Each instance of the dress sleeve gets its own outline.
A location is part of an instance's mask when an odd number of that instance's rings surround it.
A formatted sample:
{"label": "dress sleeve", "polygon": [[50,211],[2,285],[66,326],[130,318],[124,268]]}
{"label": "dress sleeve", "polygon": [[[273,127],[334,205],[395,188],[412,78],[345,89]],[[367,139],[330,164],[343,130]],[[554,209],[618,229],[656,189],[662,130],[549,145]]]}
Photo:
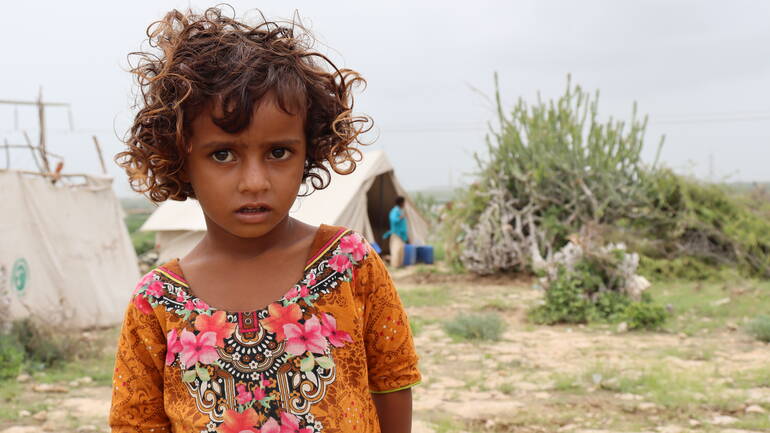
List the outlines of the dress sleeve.
{"label": "dress sleeve", "polygon": [[166,339],[155,312],[141,295],[136,294],[126,311],[119,340],[113,379],[112,402],[109,418],[109,423],[113,433],[157,432],[171,432],[169,420],[164,409],[163,382],[166,348]]}
{"label": "dress sleeve", "polygon": [[369,387],[371,393],[384,393],[393,392],[412,387],[420,383],[421,376],[417,367],[418,357],[415,350],[409,322],[401,301],[385,266],[378,254],[369,247],[369,253],[355,276],[355,283],[359,292],[363,298],[364,310],[364,340],[366,352]]}

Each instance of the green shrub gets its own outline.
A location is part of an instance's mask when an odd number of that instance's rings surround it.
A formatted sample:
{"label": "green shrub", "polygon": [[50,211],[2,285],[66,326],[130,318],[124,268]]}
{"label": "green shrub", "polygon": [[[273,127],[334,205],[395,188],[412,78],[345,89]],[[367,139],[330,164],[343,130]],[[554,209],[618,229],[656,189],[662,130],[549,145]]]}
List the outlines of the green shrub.
{"label": "green shrub", "polygon": [[155,232],[140,232],[138,231],[131,234],[132,243],[137,255],[143,254],[155,248]]}
{"label": "green shrub", "polygon": [[770,343],[770,316],[766,315],[760,315],[750,322],[747,327],[747,332],[758,340],[768,343]]}
{"label": "green shrub", "polygon": [[624,318],[628,325],[628,330],[643,329],[652,330],[660,328],[667,319],[667,313],[665,309],[659,305],[648,302],[633,302],[628,305],[623,314]]}
{"label": "green shrub", "polygon": [[19,374],[21,368],[24,362],[24,349],[17,339],[12,335],[0,335],[0,380],[15,377]]}
{"label": "green shrub", "polygon": [[26,360],[43,367],[46,367],[69,361],[75,360],[91,354],[97,349],[89,344],[85,344],[77,331],[54,326],[41,321],[30,318],[14,321],[11,328],[10,337],[21,343]]}
{"label": "green shrub", "polygon": [[561,323],[587,323],[591,310],[591,302],[584,293],[585,281],[582,277],[589,275],[585,273],[571,273],[561,269],[557,277],[545,293],[545,303],[530,311],[530,318],[534,323],[551,325]]}
{"label": "green shrub", "polygon": [[505,329],[505,323],[501,317],[495,313],[479,313],[475,314],[461,314],[450,320],[444,323],[444,328],[448,335],[457,340],[485,340],[498,341],[502,333]]}
{"label": "green shrub", "polygon": [[624,320],[627,309],[632,301],[626,295],[613,291],[608,291],[598,294],[593,305],[591,321],[598,321],[618,322]]}

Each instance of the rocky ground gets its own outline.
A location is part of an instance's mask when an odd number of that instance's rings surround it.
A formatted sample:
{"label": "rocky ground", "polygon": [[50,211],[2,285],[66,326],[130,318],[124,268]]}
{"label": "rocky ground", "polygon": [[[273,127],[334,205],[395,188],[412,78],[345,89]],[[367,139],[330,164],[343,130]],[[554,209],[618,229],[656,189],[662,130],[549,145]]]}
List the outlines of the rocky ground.
{"label": "rocky ground", "polygon": [[[765,284],[722,285],[704,288],[693,284],[654,288],[656,299],[672,303],[676,316],[662,333],[626,333],[621,325],[539,327],[526,322],[526,310],[541,299],[541,294],[530,282],[505,279],[478,279],[418,268],[397,272],[395,278],[414,326],[424,382],[414,389],[414,433],[505,432],[569,432],[573,433],[646,432],[668,433],[701,432],[744,433],[770,431],[770,345],[756,341],[743,332],[742,323],[754,311],[770,304],[770,286]],[[105,347],[106,358],[94,362],[91,369],[82,366],[54,374],[24,375],[1,386],[0,433],[76,432],[107,431],[106,418],[109,407],[109,354],[113,347]],[[444,326],[456,316],[470,313],[503,317],[506,327],[498,341],[476,341],[450,336]],[[111,338],[115,330],[103,331]],[[692,296],[680,295],[691,290]]]}

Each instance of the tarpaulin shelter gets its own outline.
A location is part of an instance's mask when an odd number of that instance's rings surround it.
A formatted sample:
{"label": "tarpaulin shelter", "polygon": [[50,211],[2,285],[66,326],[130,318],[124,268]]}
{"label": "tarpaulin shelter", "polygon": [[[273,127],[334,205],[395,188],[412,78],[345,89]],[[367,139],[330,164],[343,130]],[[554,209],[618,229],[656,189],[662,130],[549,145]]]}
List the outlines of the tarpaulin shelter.
{"label": "tarpaulin shelter", "polygon": [[112,325],[120,323],[132,290],[140,276],[135,252],[123,220],[123,211],[111,187],[112,178],[88,175],[71,175],[85,180],[78,183],[58,181],[49,174],[8,170],[0,170],[0,268],[0,314],[10,314],[9,319],[23,318],[32,315],[56,325],[66,325],[80,328]]}
{"label": "tarpaulin shelter", "polygon": [[[389,228],[388,213],[395,204],[396,197],[403,196],[406,200],[405,209],[408,222],[410,243],[418,245],[424,244],[428,235],[428,224],[419,213],[395,175],[394,169],[384,152],[379,150],[366,152],[354,172],[348,175],[340,175],[332,171],[330,184],[327,188],[297,199],[290,213],[292,217],[312,225],[328,224],[344,226],[362,233],[369,242],[376,242],[387,252],[389,243],[381,237]],[[156,232],[156,239],[159,255],[161,261],[183,256],[193,248],[205,234],[206,226],[203,213],[197,201],[189,199],[185,201],[168,201],[163,203],[144,224],[140,230]]]}

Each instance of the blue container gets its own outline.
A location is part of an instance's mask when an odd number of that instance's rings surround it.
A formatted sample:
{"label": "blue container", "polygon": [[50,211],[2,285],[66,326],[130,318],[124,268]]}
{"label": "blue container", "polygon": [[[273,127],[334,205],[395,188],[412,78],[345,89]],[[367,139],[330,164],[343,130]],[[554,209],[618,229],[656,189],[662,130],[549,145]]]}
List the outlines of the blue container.
{"label": "blue container", "polygon": [[373,249],[378,255],[382,253],[382,249],[377,242],[372,242],[371,245]]}
{"label": "blue container", "polygon": [[416,258],[417,263],[434,264],[434,253],[433,246],[426,245],[417,247]]}
{"label": "blue container", "polygon": [[403,266],[408,266],[416,264],[416,252],[417,250],[415,246],[407,243],[404,247],[404,253]]}

